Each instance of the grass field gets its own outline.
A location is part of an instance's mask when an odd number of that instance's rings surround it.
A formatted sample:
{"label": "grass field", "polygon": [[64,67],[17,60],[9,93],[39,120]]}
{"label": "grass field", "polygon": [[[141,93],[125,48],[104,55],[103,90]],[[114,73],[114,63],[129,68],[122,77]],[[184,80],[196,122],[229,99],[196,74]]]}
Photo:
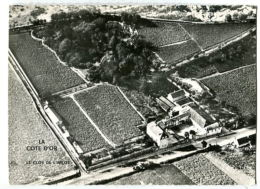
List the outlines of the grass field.
{"label": "grass field", "polygon": [[183,29],[178,23],[170,23],[156,22],[155,25],[157,26],[153,27],[144,27],[139,30],[138,31],[140,35],[144,36],[147,41],[151,42],[156,46],[161,46],[165,45],[182,41],[190,39],[190,38]]}
{"label": "grass field", "polygon": [[189,24],[183,23],[181,24],[184,28],[200,45],[204,49],[212,46],[226,40],[239,34],[245,31],[254,25],[251,23],[228,24]]}
{"label": "grass field", "polygon": [[143,172],[136,173],[132,175],[124,177],[120,179],[107,183],[107,185],[194,185],[194,183],[177,168],[173,165],[162,165],[161,167],[152,169],[153,170],[146,170]]}
{"label": "grass field", "polygon": [[10,35],[9,42],[9,47],[19,63],[30,80],[40,95],[45,97],[56,92],[58,92],[77,85],[84,83],[82,79],[68,67],[63,66],[57,59],[53,53],[47,49],[39,42],[31,38],[29,32],[24,34]]}
{"label": "grass field", "polygon": [[237,107],[241,111],[242,115],[246,115],[251,113],[256,114],[257,101],[256,86],[257,88],[256,71],[256,64],[248,67],[239,69],[222,75],[217,76],[202,80],[202,82],[215,92],[218,100],[221,101],[226,101],[227,104]]}
{"label": "grass field", "polygon": [[[10,184],[27,184],[39,180],[39,176],[49,177],[57,175],[74,169],[74,165],[56,138],[49,129],[43,122],[42,118],[38,114],[29,95],[25,90],[22,84],[18,79],[13,70],[9,67],[9,108],[8,112],[9,118],[9,180]],[[27,151],[26,146],[41,146],[43,149],[43,145],[39,145],[38,141],[42,139],[45,141],[45,146],[57,146],[57,151],[36,151]],[[69,161],[69,164],[63,165],[54,164],[46,165],[48,164],[40,165],[31,165],[25,163],[28,161]]]}
{"label": "grass field", "polygon": [[113,142],[116,144],[121,144],[125,140],[141,135],[140,130],[135,126],[142,125],[142,119],[127,101],[115,86],[109,85],[104,84],[104,85],[97,86],[80,93],[75,94],[74,96],[81,106],[86,112],[89,116],[100,129],[103,134]]}
{"label": "grass field", "polygon": [[196,184],[201,185],[232,185],[236,184],[234,181],[223,172],[214,165],[202,155],[201,154],[197,154],[173,163],[179,169],[187,176]]}
{"label": "grass field", "polygon": [[106,147],[110,146],[107,143],[98,132],[85,116],[80,110],[79,108],[71,98],[64,98],[58,100],[54,103],[52,105],[55,110],[62,119],[66,128],[70,134],[74,141],[76,141],[83,151],[83,152],[87,152]]}

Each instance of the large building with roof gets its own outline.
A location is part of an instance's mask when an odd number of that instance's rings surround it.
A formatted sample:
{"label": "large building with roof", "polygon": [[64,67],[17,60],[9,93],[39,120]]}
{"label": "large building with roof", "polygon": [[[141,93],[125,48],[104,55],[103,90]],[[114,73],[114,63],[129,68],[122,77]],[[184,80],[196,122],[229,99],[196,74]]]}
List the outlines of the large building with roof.
{"label": "large building with roof", "polygon": [[167,99],[172,102],[175,102],[184,98],[188,96],[185,92],[184,90],[179,90],[168,94]]}
{"label": "large building with roof", "polygon": [[212,117],[198,106],[194,105],[195,106],[190,106],[190,110],[189,108],[190,114],[190,118],[193,123],[194,124],[199,126],[203,128],[212,124],[216,122]]}
{"label": "large building with roof", "polygon": [[147,125],[147,131],[146,131],[150,138],[157,144],[159,148],[166,148],[168,146],[168,142],[167,137],[164,133],[163,129],[160,128],[158,124],[155,123],[157,122],[152,122]]}

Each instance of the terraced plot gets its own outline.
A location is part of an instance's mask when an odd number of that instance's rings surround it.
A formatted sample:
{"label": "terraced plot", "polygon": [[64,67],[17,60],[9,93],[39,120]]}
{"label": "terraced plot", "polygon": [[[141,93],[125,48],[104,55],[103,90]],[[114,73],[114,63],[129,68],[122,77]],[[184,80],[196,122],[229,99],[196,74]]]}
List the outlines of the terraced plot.
{"label": "terraced plot", "polygon": [[142,119],[138,114],[126,100],[116,87],[111,85],[104,84],[89,89],[83,92],[75,94],[74,96],[76,100],[85,111],[88,115],[99,128],[104,135],[113,142],[118,145],[122,144],[125,140],[133,138],[142,134],[136,126],[141,125],[142,123]]}
{"label": "terraced plot", "polygon": [[[18,79],[13,70],[9,69],[9,108],[8,112],[9,118],[9,172],[10,184],[28,184],[39,180],[41,176],[46,177],[50,177],[58,175],[74,169],[74,164],[62,147],[56,137],[52,134],[50,130],[43,122],[42,118],[38,114],[29,95],[25,90],[22,84]],[[45,141],[45,146],[57,146],[57,151],[44,151],[43,149],[40,151],[27,151],[26,146],[41,146],[42,149],[44,145],[39,145],[38,141],[42,139]],[[25,164],[29,161],[68,161],[69,163],[64,165],[58,164],[46,164],[42,165],[36,164]]]}
{"label": "terraced plot", "polygon": [[144,36],[147,41],[151,42],[156,46],[160,47],[161,46],[170,44],[186,40],[190,39],[190,38],[183,29],[178,23],[170,23],[156,22],[156,27],[146,27],[142,28],[139,30],[138,31],[140,35]]}
{"label": "terraced plot", "polygon": [[202,82],[215,92],[218,100],[221,101],[226,101],[227,104],[237,107],[241,111],[242,115],[246,115],[251,113],[256,114],[257,102],[257,95],[256,91],[257,87],[256,78],[257,77],[256,72],[256,64],[248,67],[239,69],[228,73],[217,76],[202,80]]}
{"label": "terraced plot", "polygon": [[184,58],[188,56],[191,56],[196,53],[200,52],[200,48],[198,46],[193,40],[188,40],[190,41],[181,44],[169,46],[163,47],[160,48],[158,52],[157,52],[160,57],[167,63],[172,63],[179,60]]}
{"label": "terraced plot", "polygon": [[32,39],[29,33],[10,35],[9,42],[9,47],[29,79],[33,84],[39,94],[44,97],[49,95],[83,83],[85,82],[82,79],[68,67],[64,66],[60,63],[58,61],[54,54],[43,46],[42,46],[41,42]]}
{"label": "terraced plot", "polygon": [[252,27],[253,27],[254,24],[250,23],[244,23],[224,24],[191,24],[181,23],[181,24],[184,28],[200,45],[201,47],[205,49],[235,36],[243,32]]}
{"label": "terraced plot", "polygon": [[163,165],[162,167],[153,169],[154,170],[145,170],[147,171],[137,173],[111,182],[107,183],[107,185],[158,185],[194,185],[194,183],[177,168],[173,165]]}
{"label": "terraced plot", "polygon": [[71,98],[65,98],[59,100],[52,104],[53,107],[58,114],[62,119],[66,128],[70,134],[70,135],[77,143],[83,151],[83,152],[87,152],[95,150],[102,148],[110,147],[94,127]]}
{"label": "terraced plot", "polygon": [[197,154],[199,155],[194,155],[176,162],[174,162],[174,165],[179,169],[187,176],[196,184],[201,185],[232,185],[236,184],[230,177],[220,170],[213,164],[201,154]]}

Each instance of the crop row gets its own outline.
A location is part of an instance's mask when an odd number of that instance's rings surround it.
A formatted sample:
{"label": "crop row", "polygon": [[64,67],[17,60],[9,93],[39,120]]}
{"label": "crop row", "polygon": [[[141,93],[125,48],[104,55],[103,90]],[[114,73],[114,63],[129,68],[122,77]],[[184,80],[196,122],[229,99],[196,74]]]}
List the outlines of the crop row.
{"label": "crop row", "polygon": [[166,23],[158,22],[155,27],[144,27],[142,28],[138,31],[140,35],[144,36],[147,41],[151,42],[156,46],[161,46],[165,45],[182,41],[190,39],[189,38],[189,37],[183,29],[178,23]]}
{"label": "crop row", "polygon": [[243,115],[246,115],[251,113],[256,114],[257,100],[256,90],[257,86],[256,73],[256,67],[257,66],[253,65],[248,67],[239,69],[225,74],[206,79],[201,81],[208,86],[216,93],[217,97],[220,101],[224,101],[228,104],[236,107],[240,110]]}
{"label": "crop row", "polygon": [[52,105],[55,110],[61,118],[72,139],[78,144],[83,151],[83,152],[87,152],[91,151],[105,147],[108,147],[108,144],[106,142],[90,122],[71,98],[65,98],[58,100],[54,103]]}
{"label": "crop row", "polygon": [[184,58],[188,56],[192,56],[195,52],[196,53],[200,51],[200,49],[196,43],[192,40],[190,40],[186,42],[181,44],[169,46],[163,47],[160,48],[158,54],[162,59],[168,63],[172,63],[176,61]]}
{"label": "crop row", "polygon": [[224,41],[237,35],[238,35],[253,26],[253,24],[251,23],[228,24],[189,24],[183,23],[181,24],[188,33],[199,43],[202,48],[207,48]]}
{"label": "crop row", "polygon": [[[9,111],[8,109],[9,118],[9,176],[11,184],[27,184],[38,180],[40,176],[51,177],[68,171],[74,169],[74,164],[60,145],[59,142],[43,122],[41,117],[37,113],[36,109],[34,108],[32,100],[23,87],[21,82],[17,78],[12,70],[9,70]],[[34,151],[27,151],[26,146],[39,146],[38,141],[43,138],[45,142],[44,146],[57,146],[57,151]],[[66,165],[48,164],[40,165],[26,164],[29,161],[68,161],[71,163]]]}
{"label": "crop row", "polygon": [[100,129],[103,134],[116,144],[122,144],[122,142],[126,140],[142,134],[136,126],[142,124],[142,119],[132,107],[126,100],[116,87],[109,85],[104,84],[104,85],[97,86],[84,92],[76,94],[74,96],[81,106]]}
{"label": "crop row", "polygon": [[194,155],[176,162],[173,164],[179,169],[195,183],[199,185],[234,185],[235,183],[231,178],[219,169],[201,154],[197,155]]}
{"label": "crop row", "polygon": [[47,96],[56,92],[58,92],[77,85],[84,83],[82,79],[68,67],[63,66],[57,59],[53,53],[42,46],[41,42],[33,40],[28,33],[23,33],[25,34],[10,35],[9,47],[15,56],[19,63],[22,68],[27,75],[30,80],[33,84],[37,91],[41,96]]}

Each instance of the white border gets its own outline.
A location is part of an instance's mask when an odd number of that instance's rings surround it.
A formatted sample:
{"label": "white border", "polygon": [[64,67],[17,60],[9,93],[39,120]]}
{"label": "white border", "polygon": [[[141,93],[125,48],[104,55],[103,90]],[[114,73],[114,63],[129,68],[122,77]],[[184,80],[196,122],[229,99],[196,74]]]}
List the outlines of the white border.
{"label": "white border", "polygon": [[[0,12],[1,17],[1,39],[0,48],[1,57],[0,55],[1,62],[0,67],[1,95],[0,101],[1,129],[1,134],[0,138],[1,150],[0,160],[1,164],[0,179],[0,188],[36,188],[35,186],[10,186],[8,179],[8,115],[8,95],[7,91],[8,87],[8,27],[8,19],[9,21],[8,13],[10,4],[77,4],[107,4],[111,5],[120,4],[137,4],[141,5],[154,4],[160,5],[167,4],[219,4],[217,5],[226,4],[231,4],[236,5],[240,4],[255,5],[259,5],[259,0],[248,0],[244,1],[240,0],[213,0],[209,1],[205,0],[184,0],[180,1],[168,0],[157,0],[153,1],[149,0],[127,0],[123,1],[115,0],[53,0],[39,0],[35,1],[29,0],[12,0],[8,1],[4,0],[0,2],[2,8]],[[193,188],[208,188],[212,189],[225,188],[257,188],[257,186],[251,186],[247,187],[243,186],[152,186],[152,188],[156,188],[160,189],[165,188],[178,188],[182,189]],[[121,186],[95,186],[95,188],[121,188]],[[131,188],[135,187],[142,188],[151,188],[151,186],[124,186],[124,188]],[[260,181],[259,172],[259,162],[257,162],[257,176],[258,186]],[[92,187],[94,186],[66,186],[66,188],[81,188]],[[259,155],[260,147],[259,142],[260,138],[258,133],[257,158]],[[50,188],[50,186],[37,186],[37,188],[45,188]],[[65,188],[63,187],[51,186],[51,188]],[[259,48],[257,50],[257,54],[260,55]],[[259,73],[259,65],[256,72]],[[258,87],[258,98],[259,96],[259,86]],[[257,78],[258,84],[259,84],[259,77]],[[257,114],[259,118],[259,110]],[[260,121],[258,118],[258,123]],[[259,25],[259,18],[258,23]]]}

